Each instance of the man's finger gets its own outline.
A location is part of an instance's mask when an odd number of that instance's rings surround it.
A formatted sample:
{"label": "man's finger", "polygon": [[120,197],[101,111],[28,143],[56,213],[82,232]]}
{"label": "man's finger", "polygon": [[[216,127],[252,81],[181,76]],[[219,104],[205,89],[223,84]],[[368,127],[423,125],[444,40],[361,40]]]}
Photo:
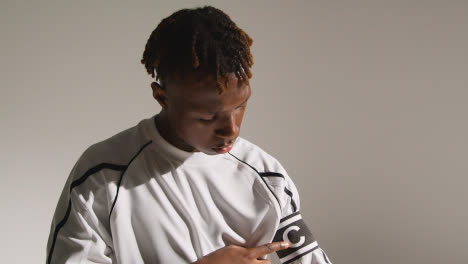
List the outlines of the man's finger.
{"label": "man's finger", "polygon": [[275,242],[266,244],[258,247],[252,248],[249,249],[250,253],[249,254],[252,259],[256,259],[260,257],[265,255],[270,254],[279,250],[287,249],[290,245],[289,243],[282,241],[284,242]]}

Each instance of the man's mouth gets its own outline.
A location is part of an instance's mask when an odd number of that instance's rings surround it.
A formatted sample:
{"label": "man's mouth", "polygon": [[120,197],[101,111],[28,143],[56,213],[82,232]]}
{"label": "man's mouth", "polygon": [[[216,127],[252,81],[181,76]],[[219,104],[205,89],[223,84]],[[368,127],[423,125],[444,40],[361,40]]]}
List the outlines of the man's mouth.
{"label": "man's mouth", "polygon": [[213,148],[213,150],[214,150],[219,153],[225,153],[231,150],[233,145],[231,144],[227,145],[221,145],[223,146]]}

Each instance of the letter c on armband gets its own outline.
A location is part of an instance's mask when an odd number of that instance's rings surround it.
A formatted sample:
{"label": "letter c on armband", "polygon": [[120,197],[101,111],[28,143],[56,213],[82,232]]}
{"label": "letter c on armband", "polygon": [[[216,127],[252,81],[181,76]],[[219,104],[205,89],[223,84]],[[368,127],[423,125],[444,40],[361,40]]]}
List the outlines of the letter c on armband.
{"label": "letter c on armband", "polygon": [[292,230],[297,231],[301,229],[297,226],[289,226],[283,233],[283,241],[286,241],[290,243],[292,248],[296,248],[301,246],[305,241],[305,236],[300,236],[300,238],[298,242],[294,243],[293,242],[289,240],[289,234]]}

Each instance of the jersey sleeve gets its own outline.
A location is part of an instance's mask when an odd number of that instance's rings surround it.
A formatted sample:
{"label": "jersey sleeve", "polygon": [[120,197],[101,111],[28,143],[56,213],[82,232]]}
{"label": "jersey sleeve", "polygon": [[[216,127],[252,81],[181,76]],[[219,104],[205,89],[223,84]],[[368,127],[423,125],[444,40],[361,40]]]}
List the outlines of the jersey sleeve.
{"label": "jersey sleeve", "polygon": [[113,263],[112,242],[111,236],[104,226],[103,219],[99,217],[100,213],[97,206],[97,195],[93,192],[89,192],[85,193],[77,191],[77,187],[82,186],[85,179],[92,172],[88,171],[82,171],[79,160],[71,172],[60,197],[52,222],[47,245],[47,264],[56,263]]}
{"label": "jersey sleeve", "polygon": [[265,173],[265,175],[273,175],[276,177],[269,177],[268,181],[280,201],[282,216],[274,237],[273,241],[287,241],[292,245],[287,249],[276,252],[282,264],[330,264],[332,263],[324,251],[321,249],[308,226],[305,222],[301,215],[300,199],[298,191],[295,185],[284,168],[277,162],[273,172]]}

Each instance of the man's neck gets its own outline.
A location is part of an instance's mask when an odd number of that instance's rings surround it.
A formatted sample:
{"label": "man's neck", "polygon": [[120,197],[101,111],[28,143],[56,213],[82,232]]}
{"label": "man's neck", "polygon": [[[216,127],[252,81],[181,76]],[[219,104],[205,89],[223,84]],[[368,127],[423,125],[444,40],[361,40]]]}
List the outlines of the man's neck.
{"label": "man's neck", "polygon": [[162,137],[168,142],[179,149],[189,152],[199,152],[196,150],[191,146],[187,144],[182,140],[180,139],[172,128],[169,122],[168,123],[167,113],[163,110],[158,114],[156,115],[155,120],[155,124],[156,128],[161,136]]}

